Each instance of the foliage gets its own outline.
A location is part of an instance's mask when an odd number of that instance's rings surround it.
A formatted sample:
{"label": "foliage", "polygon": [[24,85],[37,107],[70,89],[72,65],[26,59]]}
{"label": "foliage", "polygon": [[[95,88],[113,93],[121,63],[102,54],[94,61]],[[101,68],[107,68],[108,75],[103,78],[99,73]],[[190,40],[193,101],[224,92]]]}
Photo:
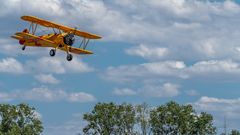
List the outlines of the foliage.
{"label": "foliage", "polygon": [[213,119],[212,115],[208,114],[205,112],[201,112],[201,114],[199,115],[195,115],[196,122],[195,120],[192,134],[216,134],[216,127],[213,126]]}
{"label": "foliage", "polygon": [[36,114],[35,108],[31,107],[30,107],[26,104],[13,105],[5,104],[0,104],[0,135],[39,135],[43,130],[42,124]]}
{"label": "foliage", "polygon": [[135,134],[142,135],[153,134],[180,135],[193,134],[197,135],[208,134],[216,134],[216,129],[213,125],[213,118],[211,115],[204,112],[197,114],[191,105],[180,105],[172,101],[165,104],[166,105],[161,105],[156,108],[150,109],[146,103],[139,105],[134,106],[130,104],[123,104],[119,105],[112,103],[98,103],[94,108],[91,113],[84,114],[84,118],[88,123],[86,127],[82,130],[86,134],[101,134],[116,135]]}
{"label": "foliage", "polygon": [[231,135],[240,135],[240,131],[236,130],[232,130],[230,134]]}
{"label": "foliage", "polygon": [[213,119],[211,115],[203,112],[199,115],[196,114],[191,105],[180,105],[175,102],[171,101],[166,104],[167,105],[162,105],[154,109],[150,112],[150,122],[153,134],[163,134],[174,135],[181,134],[179,135],[192,134],[216,134],[216,129],[217,128],[213,127],[212,121]]}
{"label": "foliage", "polygon": [[83,119],[87,121],[88,121],[88,125],[82,131],[86,134],[100,134],[115,135],[134,134],[133,127],[134,129],[135,117],[135,112],[132,105],[128,104],[125,104],[117,105],[113,103],[98,103],[94,108],[92,112],[84,115]]}

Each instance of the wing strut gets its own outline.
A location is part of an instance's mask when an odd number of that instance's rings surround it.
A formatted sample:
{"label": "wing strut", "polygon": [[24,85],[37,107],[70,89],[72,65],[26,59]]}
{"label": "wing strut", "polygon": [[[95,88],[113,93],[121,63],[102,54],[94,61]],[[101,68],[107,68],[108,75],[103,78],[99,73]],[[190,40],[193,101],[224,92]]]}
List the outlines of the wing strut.
{"label": "wing strut", "polygon": [[38,25],[38,24],[31,22],[29,28],[29,32],[31,32],[34,36]]}
{"label": "wing strut", "polygon": [[79,48],[81,48],[85,50],[90,40],[90,39],[83,38],[79,46]]}
{"label": "wing strut", "polygon": [[52,28],[55,35],[57,33],[54,28]]}

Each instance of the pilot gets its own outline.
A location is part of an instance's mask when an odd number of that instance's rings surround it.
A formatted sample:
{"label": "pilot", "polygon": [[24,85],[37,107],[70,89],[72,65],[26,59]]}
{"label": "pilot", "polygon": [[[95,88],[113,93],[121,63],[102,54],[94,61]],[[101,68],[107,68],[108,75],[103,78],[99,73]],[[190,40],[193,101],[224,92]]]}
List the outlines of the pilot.
{"label": "pilot", "polygon": [[23,32],[25,33],[29,33],[28,29],[24,29]]}

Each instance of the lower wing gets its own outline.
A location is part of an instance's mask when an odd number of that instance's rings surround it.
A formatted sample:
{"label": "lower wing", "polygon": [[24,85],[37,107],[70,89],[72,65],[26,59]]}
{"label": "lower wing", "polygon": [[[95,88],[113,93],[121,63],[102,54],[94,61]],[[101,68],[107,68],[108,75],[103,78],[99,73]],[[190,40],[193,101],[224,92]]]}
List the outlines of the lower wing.
{"label": "lower wing", "polygon": [[69,52],[71,52],[77,54],[93,54],[93,52],[79,48],[71,47],[69,47]]}

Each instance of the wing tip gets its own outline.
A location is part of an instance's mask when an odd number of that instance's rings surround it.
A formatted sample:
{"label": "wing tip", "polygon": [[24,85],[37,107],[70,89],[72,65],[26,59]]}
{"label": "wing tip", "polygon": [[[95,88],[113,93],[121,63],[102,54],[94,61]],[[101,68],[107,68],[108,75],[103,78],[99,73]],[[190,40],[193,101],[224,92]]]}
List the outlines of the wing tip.
{"label": "wing tip", "polygon": [[102,39],[102,37],[97,35],[96,38],[97,39]]}
{"label": "wing tip", "polygon": [[95,54],[92,52],[90,50],[88,54]]}
{"label": "wing tip", "polygon": [[28,33],[20,32],[18,32],[16,33],[14,34],[18,36],[27,35],[31,35]]}
{"label": "wing tip", "polygon": [[41,19],[35,16],[29,15],[24,15],[20,17],[22,20],[26,21],[30,21],[30,19]]}
{"label": "wing tip", "polygon": [[22,38],[22,37],[14,35],[10,36],[10,37],[18,40]]}
{"label": "wing tip", "polygon": [[18,36],[22,35],[22,32],[17,32],[14,34]]}
{"label": "wing tip", "polygon": [[98,35],[92,34],[90,34],[92,35],[88,37],[88,36],[85,38],[94,39],[101,39],[102,37]]}
{"label": "wing tip", "polygon": [[20,17],[22,20],[26,20],[27,17],[32,17],[28,15],[24,15]]}

